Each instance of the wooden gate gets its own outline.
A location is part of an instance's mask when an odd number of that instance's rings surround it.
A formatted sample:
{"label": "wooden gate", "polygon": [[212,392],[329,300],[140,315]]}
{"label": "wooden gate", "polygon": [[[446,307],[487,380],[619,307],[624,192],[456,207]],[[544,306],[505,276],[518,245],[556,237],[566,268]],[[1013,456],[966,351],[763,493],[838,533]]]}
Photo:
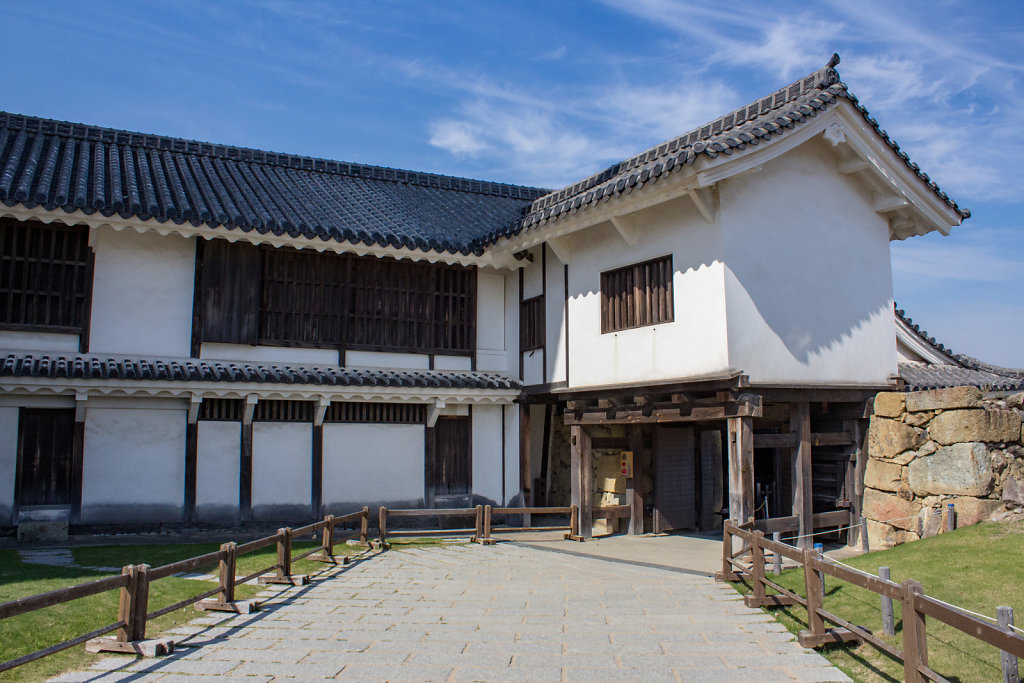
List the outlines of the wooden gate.
{"label": "wooden gate", "polygon": [[18,483],[19,487],[18,502],[19,507],[36,506],[70,506],[72,502],[72,467],[74,410],[22,408],[20,412],[18,452]]}
{"label": "wooden gate", "polygon": [[654,510],[654,529],[656,533],[678,529],[695,529],[697,525],[696,464],[694,442],[694,432],[692,427],[672,427],[657,425],[653,433],[653,451],[655,463],[654,488],[655,497]]}
{"label": "wooden gate", "polygon": [[447,507],[457,507],[461,505],[468,505],[471,491],[471,430],[469,417],[439,417],[433,430],[434,436],[433,448],[428,450],[427,475],[427,500],[436,506]]}

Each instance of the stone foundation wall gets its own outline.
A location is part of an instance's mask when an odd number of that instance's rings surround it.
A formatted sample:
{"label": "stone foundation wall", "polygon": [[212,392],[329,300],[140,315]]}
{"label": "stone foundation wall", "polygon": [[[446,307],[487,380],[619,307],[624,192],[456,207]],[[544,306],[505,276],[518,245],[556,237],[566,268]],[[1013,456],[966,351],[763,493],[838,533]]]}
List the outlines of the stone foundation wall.
{"label": "stone foundation wall", "polygon": [[905,393],[878,393],[868,434],[868,458],[865,472],[863,508],[872,549],[885,548],[939,533],[945,523],[944,511],[948,503],[954,503],[958,527],[993,518],[1005,517],[1024,510],[1024,435],[1022,431],[1024,393],[1006,397],[986,398],[977,387],[959,387],[941,390]]}

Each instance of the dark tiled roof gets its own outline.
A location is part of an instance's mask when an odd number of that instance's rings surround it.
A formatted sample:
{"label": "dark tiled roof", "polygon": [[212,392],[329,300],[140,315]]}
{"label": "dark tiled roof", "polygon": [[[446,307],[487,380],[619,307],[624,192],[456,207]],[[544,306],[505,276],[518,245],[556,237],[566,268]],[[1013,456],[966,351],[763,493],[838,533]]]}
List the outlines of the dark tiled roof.
{"label": "dark tiled roof", "polygon": [[0,377],[37,377],[55,379],[177,381],[255,383],[333,386],[350,386],[515,390],[522,388],[519,381],[503,373],[474,371],[412,370],[383,370],[335,367],[319,367],[254,364],[201,360],[105,358],[87,355],[35,354],[8,353],[0,357]]}
{"label": "dark tiled roof", "polygon": [[899,363],[899,375],[906,383],[908,390],[913,391],[970,385],[993,391],[1011,391],[1024,390],[1024,369],[1011,369],[988,364],[964,354],[955,354],[918,325],[901,309],[897,307],[895,313],[917,336],[920,340],[949,359],[950,364],[938,364],[903,362]]}
{"label": "dark tiled roof", "polygon": [[0,202],[81,212],[221,227],[232,230],[464,254],[479,250],[480,237],[519,218],[529,203],[548,190],[296,156],[116,130],[0,112]]}
{"label": "dark tiled roof", "polygon": [[884,141],[929,188],[964,219],[970,216],[969,210],[960,208],[947,194],[940,189],[879,125],[840,79],[834,67],[840,59],[835,55],[827,66],[769,95],[676,138],[670,140],[563,189],[551,193],[534,201],[526,215],[489,235],[490,242],[517,234],[544,221],[553,221],[587,207],[637,190],[694,163],[701,155],[712,158],[773,140],[832,106],[841,98],[847,99]]}

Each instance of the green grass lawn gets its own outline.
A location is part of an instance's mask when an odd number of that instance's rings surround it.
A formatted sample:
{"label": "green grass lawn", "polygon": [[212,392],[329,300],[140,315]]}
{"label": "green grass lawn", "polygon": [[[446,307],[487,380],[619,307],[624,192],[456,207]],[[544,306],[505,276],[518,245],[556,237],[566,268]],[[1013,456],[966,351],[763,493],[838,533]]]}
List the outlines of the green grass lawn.
{"label": "green grass lawn", "polygon": [[[6,661],[116,622],[119,591],[115,590],[0,621],[0,661]],[[103,572],[78,568],[53,567],[23,563],[15,550],[0,551],[0,603],[62,588],[111,575]],[[112,567],[145,563],[154,567],[214,551],[220,544],[175,544],[84,547],[72,549],[76,562],[81,565]],[[78,646],[1,674],[2,681],[39,681],[69,670],[86,668],[97,658],[111,655],[93,655],[85,652],[84,646]],[[208,581],[169,577],[151,583],[148,610],[153,611],[215,587],[216,580]],[[190,606],[148,622],[147,636],[156,636],[189,621],[200,614]],[[276,547],[272,546],[240,557],[237,562],[237,575],[242,576],[276,563]],[[307,560],[301,560],[293,564],[293,574],[314,574],[328,565]],[[236,588],[236,599],[252,598],[262,589],[254,585],[241,585]],[[342,544],[335,546],[335,555],[355,554],[363,549]],[[298,554],[317,545],[309,541],[293,543],[293,553]],[[212,564],[198,571],[215,574],[218,565]]]}
{"label": "green grass lawn", "polygon": [[[926,594],[966,609],[994,617],[998,605],[1010,605],[1014,610],[1018,626],[1024,619],[1024,523],[1003,524],[987,523],[847,560],[848,565],[876,574],[880,566],[890,566],[893,581],[914,579],[923,583]],[[930,618],[927,622],[929,666],[952,681],[1002,681],[999,650]],[[882,636],[880,596],[827,576],[824,609],[870,630],[902,650],[902,628],[899,602],[895,604],[896,636]],[[824,647],[820,652],[856,681],[903,681],[902,663],[866,644]],[[799,606],[769,610],[794,633],[806,628],[806,611]],[[803,571],[792,568],[773,580],[800,595],[805,595]],[[743,593],[750,592],[749,584],[733,584]]]}

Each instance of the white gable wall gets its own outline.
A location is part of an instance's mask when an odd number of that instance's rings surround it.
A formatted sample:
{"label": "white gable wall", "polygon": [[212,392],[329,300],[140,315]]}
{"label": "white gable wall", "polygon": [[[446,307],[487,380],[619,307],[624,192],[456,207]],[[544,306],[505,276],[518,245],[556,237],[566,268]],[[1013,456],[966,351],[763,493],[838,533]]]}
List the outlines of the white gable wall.
{"label": "white gable wall", "polygon": [[764,165],[763,170],[719,182],[720,218],[726,267],[725,280],[730,364],[748,374],[752,383],[835,384],[884,384],[896,371],[893,312],[888,222],[874,211],[870,194],[854,180],[837,172],[835,157],[827,142],[814,139]]}
{"label": "white gable wall", "polygon": [[95,260],[89,349],[94,353],[119,353],[143,355],[149,357],[186,357],[190,356],[193,294],[195,271],[195,238],[184,238],[176,235],[162,236],[152,232],[141,234],[128,230],[118,231],[102,228],[90,232],[90,242],[95,251]]}

